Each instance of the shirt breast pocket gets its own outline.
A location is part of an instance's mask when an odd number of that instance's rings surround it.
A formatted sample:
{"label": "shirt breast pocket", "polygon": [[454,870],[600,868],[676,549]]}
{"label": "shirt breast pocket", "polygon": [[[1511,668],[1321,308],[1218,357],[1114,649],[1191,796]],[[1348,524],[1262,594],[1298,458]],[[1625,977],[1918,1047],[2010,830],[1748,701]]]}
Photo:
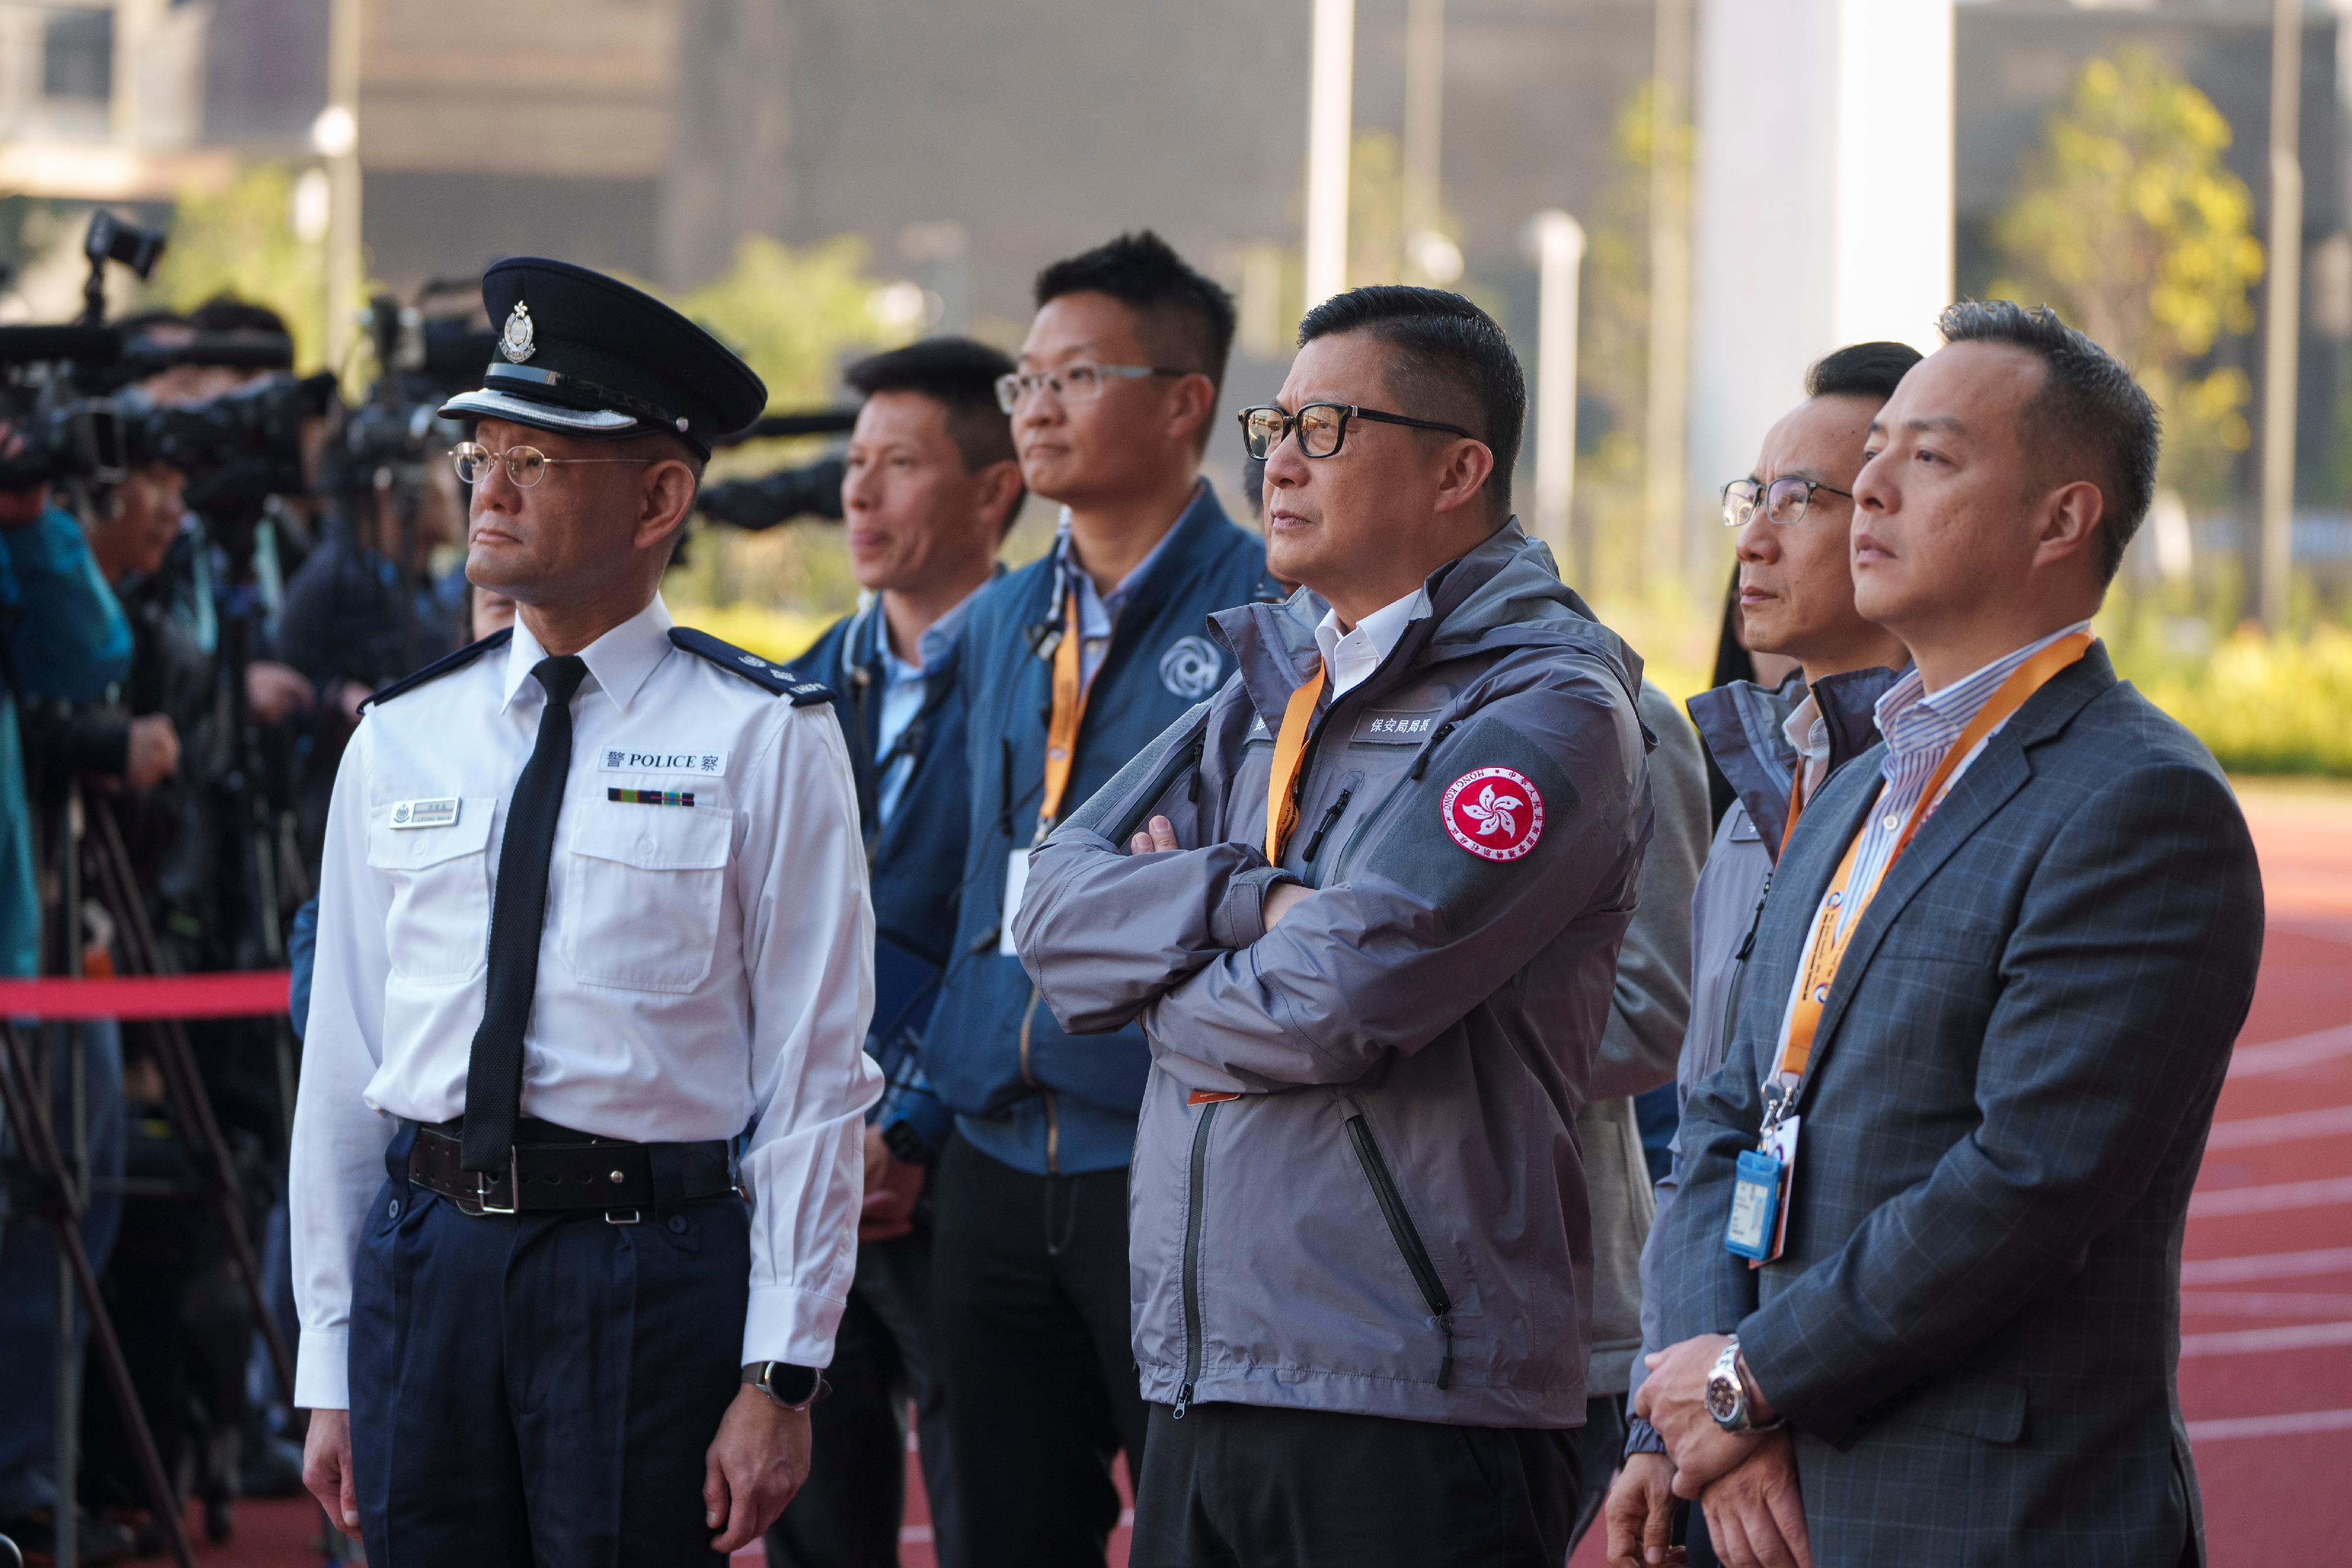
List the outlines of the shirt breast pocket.
{"label": "shirt breast pocket", "polygon": [[571,829],[565,962],[583,983],[652,992],[684,993],[694,989],[709,975],[719,937],[727,866],[731,853],[733,812],[723,809],[587,802]]}
{"label": "shirt breast pocket", "polygon": [[493,796],[461,798],[456,821],[443,827],[404,828],[394,826],[394,804],[375,807],[369,823],[367,862],[370,869],[384,875],[392,887],[384,935],[392,976],[405,982],[445,984],[467,979],[485,967],[490,910],[490,878],[487,851],[498,800]]}

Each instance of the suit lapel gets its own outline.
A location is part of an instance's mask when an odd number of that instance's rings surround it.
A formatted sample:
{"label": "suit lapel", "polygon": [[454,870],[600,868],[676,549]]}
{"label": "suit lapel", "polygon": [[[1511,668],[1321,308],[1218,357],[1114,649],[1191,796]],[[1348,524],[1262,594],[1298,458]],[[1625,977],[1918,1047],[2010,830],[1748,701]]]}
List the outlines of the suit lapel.
{"label": "suit lapel", "polygon": [[[1805,1079],[1806,1092],[1817,1075],[1818,1061],[1832,1041],[1853,995],[1888,929],[1927,882],[2033,777],[2028,750],[2057,735],[2080,709],[2116,681],[2103,647],[2095,644],[2084,658],[2052,679],[1986,745],[1981,754],[1966,769],[1888,873],[1863,917],[1839,970],[1816,1033],[1815,1060]],[[1825,873],[1807,911],[1816,909],[1829,877]],[[1836,852],[1842,856],[1846,840],[1840,840]]]}

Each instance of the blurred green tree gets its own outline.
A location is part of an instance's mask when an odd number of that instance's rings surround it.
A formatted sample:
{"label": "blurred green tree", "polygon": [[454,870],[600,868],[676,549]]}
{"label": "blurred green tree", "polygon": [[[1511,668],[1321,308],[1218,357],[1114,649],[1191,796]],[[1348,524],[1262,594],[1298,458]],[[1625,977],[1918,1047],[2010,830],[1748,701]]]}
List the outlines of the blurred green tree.
{"label": "blurred green tree", "polygon": [[149,302],[184,311],[223,294],[270,307],[285,319],[294,343],[297,370],[306,372],[320,368],[326,352],[327,261],[323,236],[306,240],[298,230],[295,206],[299,173],[284,162],[263,162],[247,167],[218,192],[185,192],[176,203],[165,249],[146,293]]}
{"label": "blurred green tree", "polygon": [[[762,235],[740,240],[729,271],[690,290],[660,292],[683,313],[709,328],[740,353],[766,383],[772,410],[807,410],[835,403],[842,364],[857,355],[904,343],[920,333],[926,302],[919,290],[873,276],[867,243],[850,235],[796,248]],[[700,525],[686,565],[670,572],[667,592],[683,605],[765,604],[829,618],[854,604],[857,591],[838,526],[826,524],[748,533]],[[721,452],[710,466],[710,478],[764,472],[817,457],[828,442],[761,440]]]}
{"label": "blurred green tree", "polygon": [[2210,99],[2151,50],[2134,47],[2084,65],[2067,104],[2051,115],[2042,146],[2025,160],[2018,190],[1994,225],[1993,238],[2006,265],[1989,292],[2029,303],[2043,301],[2130,366],[2159,405],[2167,428],[2161,482],[2208,506],[2227,499],[2234,461],[2250,444],[2251,381],[2241,368],[2210,362],[2223,336],[2251,332],[2255,321],[2249,292],[2264,269],[2264,249],[2252,233],[2252,193],[2222,161],[2232,130]]}

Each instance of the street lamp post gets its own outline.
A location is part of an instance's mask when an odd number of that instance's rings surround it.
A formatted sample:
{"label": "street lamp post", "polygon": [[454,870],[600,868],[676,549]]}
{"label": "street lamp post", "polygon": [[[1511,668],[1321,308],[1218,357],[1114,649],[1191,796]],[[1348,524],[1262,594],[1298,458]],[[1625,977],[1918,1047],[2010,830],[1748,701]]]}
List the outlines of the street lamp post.
{"label": "street lamp post", "polygon": [[1530,218],[1526,236],[1538,271],[1538,361],[1535,407],[1535,534],[1550,546],[1563,576],[1573,574],[1569,557],[1575,457],[1579,287],[1586,235],[1578,221],[1563,210],[1547,209]]}
{"label": "street lamp post", "polygon": [[1355,0],[1314,0],[1309,106],[1307,189],[1305,256],[1306,308],[1309,309],[1346,288]]}
{"label": "street lamp post", "polygon": [[2274,636],[2284,631],[2291,564],[2300,313],[2300,279],[2304,197],[2298,143],[2303,16],[2301,0],[2273,0],[2269,141],[2270,193],[2268,286],[2266,290],[2261,502],[2260,600],[2263,626]]}

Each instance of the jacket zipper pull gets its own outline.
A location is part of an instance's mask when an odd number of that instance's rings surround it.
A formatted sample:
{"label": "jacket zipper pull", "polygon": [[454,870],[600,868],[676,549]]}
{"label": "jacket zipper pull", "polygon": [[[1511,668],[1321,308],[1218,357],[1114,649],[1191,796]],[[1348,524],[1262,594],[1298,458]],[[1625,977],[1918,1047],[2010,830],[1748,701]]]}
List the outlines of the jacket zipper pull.
{"label": "jacket zipper pull", "polygon": [[1442,1391],[1449,1389],[1454,1364],[1453,1346],[1453,1328],[1450,1312],[1439,1314],[1438,1322],[1444,1337],[1444,1350],[1435,1385]]}
{"label": "jacket zipper pull", "polygon": [[1770,890],[1772,874],[1769,869],[1762,884],[1757,904],[1751,917],[1751,922],[1735,958],[1736,962],[1744,963],[1749,958],[1760,926],[1760,916]]}
{"label": "jacket zipper pull", "polygon": [[1327,811],[1309,841],[1303,853],[1302,863],[1313,863],[1329,831],[1342,816],[1351,798],[1352,790],[1343,790]]}
{"label": "jacket zipper pull", "polygon": [[1421,779],[1434,750],[1456,726],[1456,721],[1448,721],[1438,727],[1418,754],[1409,772],[1409,780],[1417,782]]}
{"label": "jacket zipper pull", "polygon": [[1181,1420],[1187,1413],[1192,1388],[1192,1384],[1188,1382],[1181,1386],[1178,1397],[1171,1413],[1171,1419]]}

